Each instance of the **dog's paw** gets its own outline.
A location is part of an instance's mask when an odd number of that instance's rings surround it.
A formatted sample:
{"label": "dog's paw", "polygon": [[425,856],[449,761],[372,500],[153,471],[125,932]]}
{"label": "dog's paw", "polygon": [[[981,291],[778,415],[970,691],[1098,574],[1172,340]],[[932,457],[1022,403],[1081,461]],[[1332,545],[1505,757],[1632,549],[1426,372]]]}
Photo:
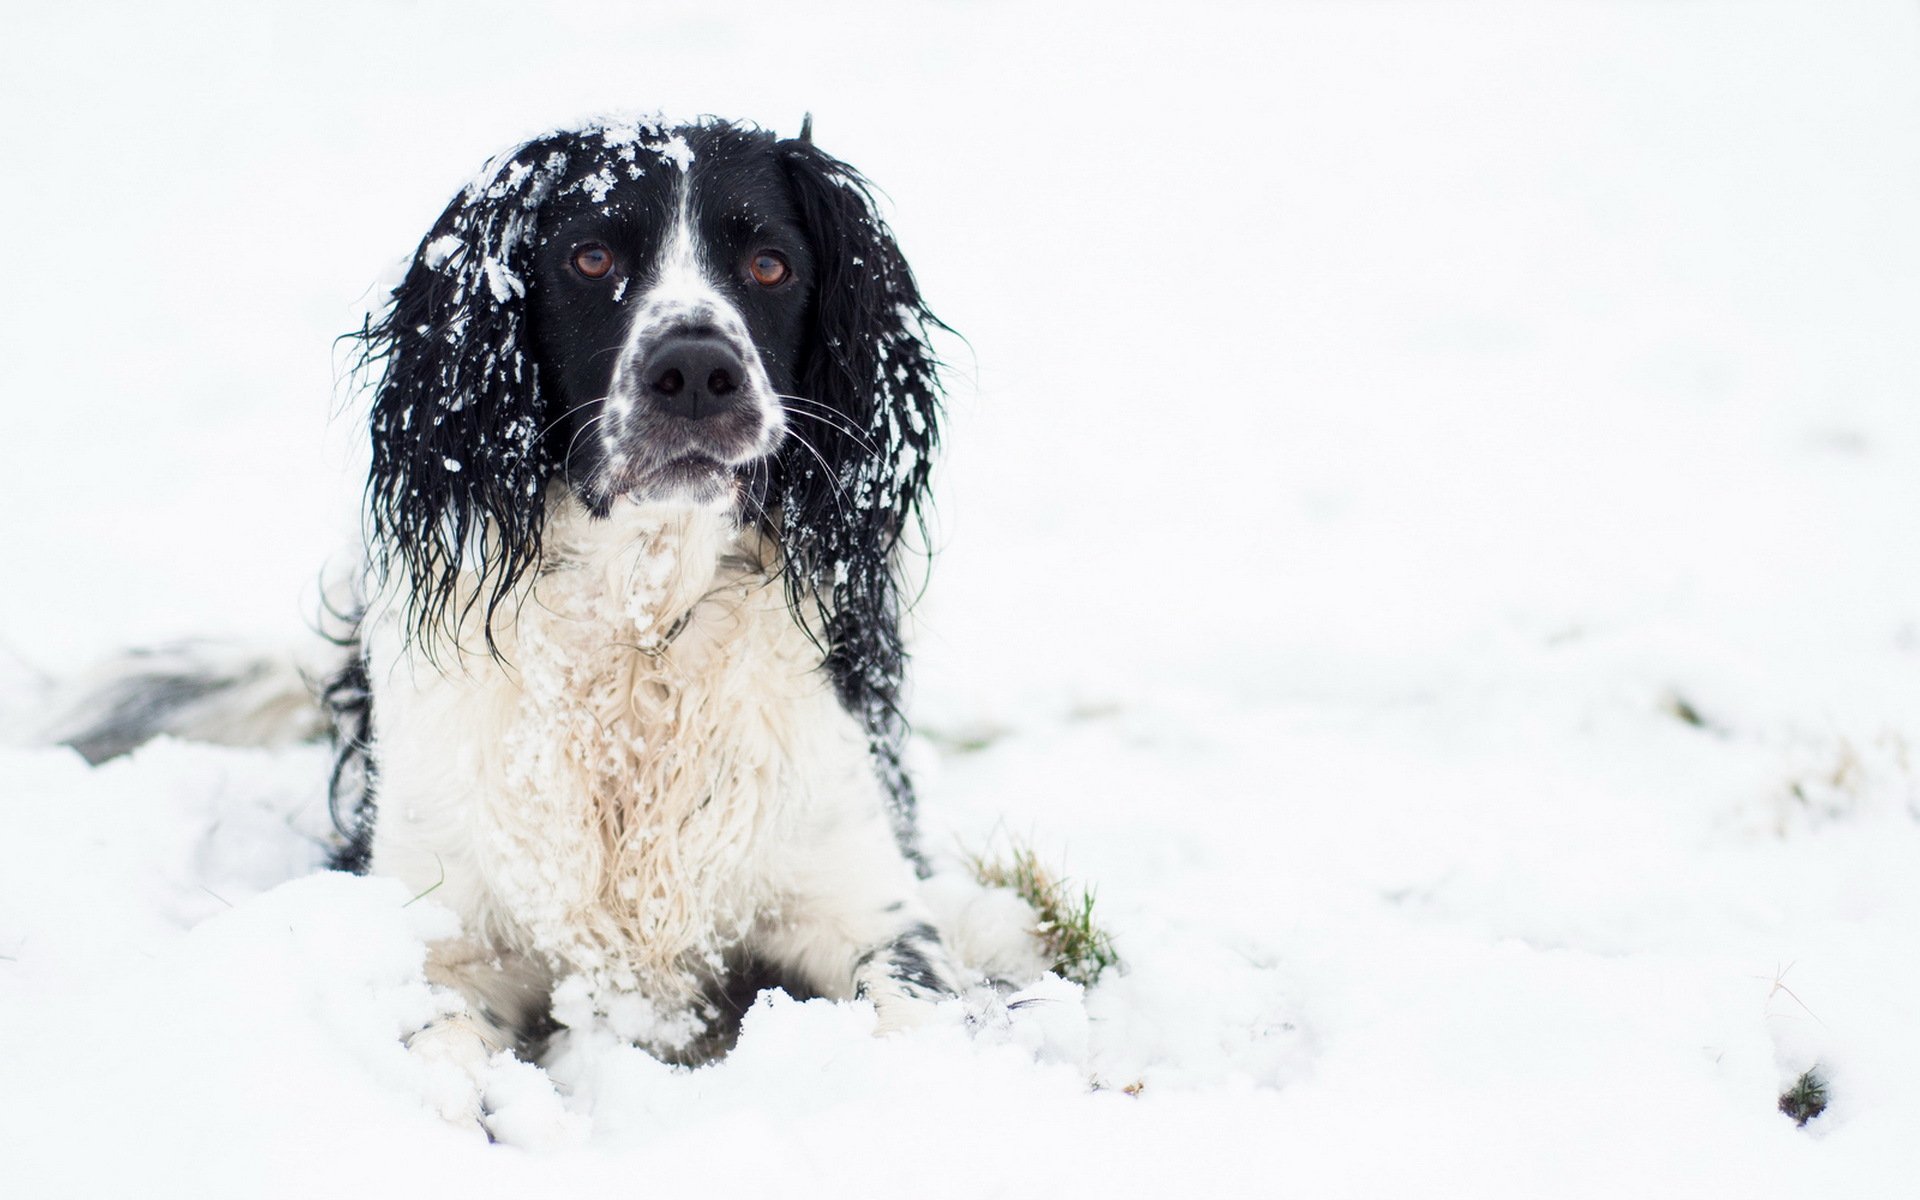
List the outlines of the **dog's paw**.
{"label": "dog's paw", "polygon": [[1090,1028],[1081,986],[1048,973],[1031,986],[1011,993],[995,988],[976,989],[966,997],[966,1022],[975,1039],[990,1044],[1011,1044],[1023,1047],[1039,1061],[1083,1064],[1089,1056]]}
{"label": "dog's paw", "polygon": [[406,1042],[407,1052],[419,1069],[419,1084],[424,1105],[453,1127],[491,1140],[484,1122],[484,1091],[494,1050],[473,1020],[462,1014],[437,1018],[410,1036]]}
{"label": "dog's paw", "polygon": [[550,1075],[538,1065],[518,1059],[510,1051],[501,1051],[492,1058],[484,1084],[482,1123],[493,1141],[536,1152],[560,1150],[585,1144],[592,1128],[589,1117],[570,1111]]}
{"label": "dog's paw", "polygon": [[907,987],[882,985],[867,989],[864,996],[873,1004],[877,1018],[874,1034],[881,1036],[948,1022],[957,1018],[955,997]]}
{"label": "dog's paw", "polygon": [[462,1014],[437,1019],[408,1038],[406,1048],[418,1067],[422,1099],[428,1108],[454,1128],[487,1140],[539,1151],[584,1144],[591,1124],[586,1117],[569,1111],[552,1079],[538,1065],[518,1059],[511,1050],[496,1050],[476,1022]]}

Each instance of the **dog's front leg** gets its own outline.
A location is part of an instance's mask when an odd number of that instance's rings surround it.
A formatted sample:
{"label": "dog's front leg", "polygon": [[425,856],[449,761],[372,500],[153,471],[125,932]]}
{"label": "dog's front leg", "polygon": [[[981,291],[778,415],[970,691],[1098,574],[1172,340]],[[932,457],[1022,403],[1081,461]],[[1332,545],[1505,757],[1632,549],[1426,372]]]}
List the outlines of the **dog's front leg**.
{"label": "dog's front leg", "polygon": [[889,823],[877,801],[869,810],[819,822],[790,842],[783,852],[775,888],[777,907],[763,915],[754,940],[756,953],[823,996],[835,999],[865,998],[875,1004],[881,1033],[922,1023],[940,1001],[958,996],[965,980],[949,956],[920,895],[918,878],[898,847]]}
{"label": "dog's front leg", "polygon": [[463,1125],[482,1121],[482,1097],[486,1070],[494,1054],[503,1049],[522,1050],[550,1006],[550,977],[528,957],[496,949],[470,937],[434,943],[428,954],[425,973],[429,983],[452,990],[465,1000],[465,1010],[435,1018],[407,1039],[408,1050],[428,1069],[431,1083],[429,1102],[445,1119]]}

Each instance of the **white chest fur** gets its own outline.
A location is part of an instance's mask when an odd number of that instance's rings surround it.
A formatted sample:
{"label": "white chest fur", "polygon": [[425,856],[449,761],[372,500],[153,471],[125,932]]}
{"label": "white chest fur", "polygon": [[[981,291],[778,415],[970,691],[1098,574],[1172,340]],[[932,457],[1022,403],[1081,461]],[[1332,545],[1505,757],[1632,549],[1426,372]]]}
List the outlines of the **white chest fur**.
{"label": "white chest fur", "polygon": [[452,906],[482,944],[537,957],[555,974],[580,973],[598,987],[640,991],[667,1003],[689,994],[756,925],[778,920],[797,871],[791,851],[842,825],[882,820],[880,799],[859,726],[839,707],[813,641],[796,625],[758,537],[717,514],[620,506],[605,520],[592,520],[566,497],[550,513],[543,566],[494,622],[502,660],[438,649],[435,663],[406,648],[394,619],[374,621],[368,635],[380,784],[373,866]]}

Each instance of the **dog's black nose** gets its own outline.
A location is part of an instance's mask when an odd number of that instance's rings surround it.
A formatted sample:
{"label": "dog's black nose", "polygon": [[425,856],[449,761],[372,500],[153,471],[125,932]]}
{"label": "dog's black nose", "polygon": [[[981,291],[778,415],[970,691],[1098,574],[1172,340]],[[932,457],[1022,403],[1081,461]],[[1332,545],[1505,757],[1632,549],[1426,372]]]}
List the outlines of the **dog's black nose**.
{"label": "dog's black nose", "polygon": [[646,395],[663,411],[690,419],[699,419],[729,408],[745,376],[744,365],[736,351],[719,337],[677,336],[659,345],[649,356],[643,374]]}

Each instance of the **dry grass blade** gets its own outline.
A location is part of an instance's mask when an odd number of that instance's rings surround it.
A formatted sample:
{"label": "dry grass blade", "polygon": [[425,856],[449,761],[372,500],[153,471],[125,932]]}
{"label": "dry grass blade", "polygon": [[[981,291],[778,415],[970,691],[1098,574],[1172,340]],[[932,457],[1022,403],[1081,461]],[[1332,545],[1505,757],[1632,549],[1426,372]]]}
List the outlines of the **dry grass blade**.
{"label": "dry grass blade", "polygon": [[1108,969],[1120,963],[1111,935],[1097,924],[1094,917],[1095,896],[1091,889],[1078,889],[1077,897],[1071,883],[1043,865],[1031,847],[1012,843],[1003,857],[991,860],[984,854],[970,857],[972,872],[982,885],[1010,889],[1031,907],[1038,918],[1033,932],[1057,975],[1089,987]]}

